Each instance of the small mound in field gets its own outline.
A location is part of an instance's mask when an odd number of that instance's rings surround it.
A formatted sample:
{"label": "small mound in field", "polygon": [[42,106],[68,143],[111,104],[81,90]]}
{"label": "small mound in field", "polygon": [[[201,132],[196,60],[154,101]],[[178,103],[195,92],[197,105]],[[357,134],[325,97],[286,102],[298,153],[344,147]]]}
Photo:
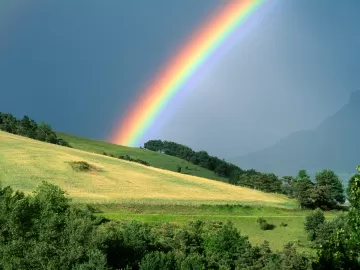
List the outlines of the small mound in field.
{"label": "small mound in field", "polygon": [[84,161],[71,161],[69,163],[73,170],[79,172],[97,172],[101,171],[100,169]]}

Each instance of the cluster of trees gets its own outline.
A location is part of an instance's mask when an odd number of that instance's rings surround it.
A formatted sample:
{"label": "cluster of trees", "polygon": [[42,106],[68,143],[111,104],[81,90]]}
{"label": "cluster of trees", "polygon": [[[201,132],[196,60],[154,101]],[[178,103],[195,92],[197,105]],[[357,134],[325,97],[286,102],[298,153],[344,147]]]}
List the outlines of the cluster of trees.
{"label": "cluster of trees", "polygon": [[145,149],[162,153],[180,158],[199,166],[207,169],[213,171],[217,175],[221,177],[229,178],[237,173],[243,173],[247,172],[235,165],[222,160],[217,157],[211,156],[205,151],[200,151],[196,152],[190,148],[184,145],[169,141],[155,140],[150,140],[143,145]]}
{"label": "cluster of trees", "polygon": [[335,208],[340,204],[345,203],[345,194],[343,185],[339,178],[332,170],[325,169],[315,174],[315,181],[312,181],[306,171],[307,170],[300,170],[298,174],[295,178],[291,177],[285,177],[283,189],[284,189],[284,193],[291,197],[295,197],[298,201],[301,207],[306,208],[312,208],[331,209]]}
{"label": "cluster of trees", "polygon": [[31,195],[25,195],[21,192],[15,192],[9,187],[0,188],[0,269],[107,269],[139,269],[143,270],[164,269],[255,269],[309,269],[312,263],[311,259],[304,255],[298,254],[292,245],[286,245],[282,252],[272,252],[266,242],[260,246],[252,246],[247,237],[240,234],[231,223],[204,223],[200,221],[191,222],[186,226],[177,226],[164,223],[160,226],[156,226],[137,222],[127,222],[121,223],[94,216],[90,211],[74,207],[61,189],[51,184],[45,182]]}
{"label": "cluster of trees", "polygon": [[[261,246],[254,246],[249,242],[248,237],[240,234],[231,223],[208,222],[194,221],[184,226],[180,226],[164,223],[160,226],[136,222],[120,222],[112,221],[96,216],[89,210],[76,208],[58,187],[45,182],[30,196],[18,191],[14,192],[10,187],[0,187],[0,269],[129,269],[149,270],[154,269],[172,269],[176,270],[197,269],[269,269],[360,269],[360,180],[360,174],[356,174],[349,183],[348,194],[351,206],[349,212],[340,216],[332,221],[326,221],[321,210],[317,210],[306,219],[305,228],[317,251],[315,256],[298,253],[292,244],[285,245],[282,251],[272,251],[266,241]],[[267,223],[263,220],[259,223]]]}
{"label": "cluster of trees", "polygon": [[[318,265],[321,265],[322,269],[360,269],[360,185],[360,174],[358,173],[352,177],[348,185],[347,193],[350,204],[350,208],[348,213],[339,215],[338,217],[330,221],[326,221],[322,210],[317,209],[310,215],[306,218],[305,229],[307,231],[309,240],[313,242],[313,243],[318,255],[316,260]],[[360,172],[360,165],[357,170]]]}
{"label": "cluster of trees", "polygon": [[257,172],[253,170],[250,170],[244,173],[238,173],[229,179],[229,182],[236,185],[247,187],[259,190],[266,192],[275,193],[284,193],[283,182],[279,177],[272,173],[263,173]]}
{"label": "cluster of trees", "polygon": [[10,133],[19,135],[27,137],[33,139],[50,143],[70,147],[70,145],[64,139],[58,138],[55,132],[50,125],[43,122],[38,125],[35,121],[31,119],[27,116],[25,116],[20,120],[13,116],[13,115],[0,112],[0,130],[2,130]]}

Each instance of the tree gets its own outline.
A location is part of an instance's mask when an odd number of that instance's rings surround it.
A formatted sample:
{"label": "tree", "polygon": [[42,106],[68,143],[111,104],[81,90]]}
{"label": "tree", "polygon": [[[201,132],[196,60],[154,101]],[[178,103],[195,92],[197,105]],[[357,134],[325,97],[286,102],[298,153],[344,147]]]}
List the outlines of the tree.
{"label": "tree", "polygon": [[313,207],[318,207],[322,209],[327,210],[332,209],[334,206],[334,202],[333,198],[331,194],[331,191],[329,186],[324,186],[314,185],[312,189],[310,191],[309,195],[312,202]]}
{"label": "tree", "polygon": [[151,270],[156,269],[161,270],[176,269],[176,262],[174,256],[171,252],[167,253],[155,251],[146,255],[145,255],[140,264],[139,267],[140,270]]}
{"label": "tree", "polygon": [[296,250],[293,244],[289,243],[284,246],[284,247],[283,251],[280,256],[281,260],[281,266],[273,269],[292,270],[308,270],[312,269],[312,267],[311,260],[307,257],[296,252]]}
{"label": "tree", "polygon": [[296,178],[297,179],[310,179],[310,177],[305,169],[302,169],[301,171],[300,169]]}
{"label": "tree", "polygon": [[313,208],[314,206],[313,201],[311,198],[311,192],[314,187],[314,183],[308,178],[298,178],[294,187],[294,194],[299,203],[300,207],[305,208]]}
{"label": "tree", "polygon": [[296,180],[291,176],[283,176],[281,180],[282,184],[281,187],[281,192],[286,195],[290,197],[294,197],[294,187],[296,183]]}
{"label": "tree", "polygon": [[311,241],[315,240],[317,236],[317,233],[320,227],[324,224],[325,220],[325,217],[323,211],[320,209],[318,208],[314,210],[310,215],[306,216],[306,220],[304,225],[305,229],[305,230],[308,234],[308,239]]}
{"label": "tree", "polygon": [[144,148],[148,150],[159,152],[162,152],[163,151],[163,147],[164,145],[162,141],[160,140],[151,140],[149,141],[144,144]]}
{"label": "tree", "polygon": [[226,163],[221,163],[215,168],[214,172],[219,176],[223,177],[227,177],[228,175],[228,167]]}
{"label": "tree", "polygon": [[337,175],[331,170],[324,169],[316,174],[315,178],[316,182],[317,185],[323,187],[327,187],[329,192],[330,198],[333,204],[343,204],[345,201],[344,189],[342,184]]}
{"label": "tree", "polygon": [[272,173],[267,173],[265,174],[261,174],[262,181],[260,183],[260,190],[267,192],[278,193],[282,192],[281,191],[281,187],[282,183],[276,175]]}
{"label": "tree", "polygon": [[340,222],[338,227],[334,231],[328,238],[326,242],[322,244],[318,251],[318,255],[319,259],[317,264],[315,265],[315,269],[360,269],[360,256],[359,252],[360,248],[360,173],[360,165],[358,168],[359,173],[354,176],[349,183],[348,190],[349,202],[351,203],[349,212],[345,222]]}
{"label": "tree", "polygon": [[317,231],[316,232],[316,237],[314,240],[314,244],[315,244],[317,248],[319,248],[325,245],[329,240],[329,239],[336,231],[342,229],[340,228],[345,228],[348,221],[347,219],[347,215],[346,215],[342,213],[338,215],[335,219],[328,221],[324,221],[324,223],[318,227]]}
{"label": "tree", "polygon": [[36,191],[33,196],[26,196],[22,193],[16,192],[14,193],[10,187],[0,188],[0,220],[1,224],[0,233],[0,269],[101,269],[105,269],[106,259],[104,255],[101,251],[101,242],[97,241],[97,219],[86,213],[71,207],[69,199],[64,196],[64,192],[59,188],[53,185],[44,182]]}
{"label": "tree", "polygon": [[238,265],[245,266],[251,262],[251,256],[250,249],[251,251],[251,246],[246,236],[241,236],[239,232],[234,227],[232,223],[229,222],[223,226],[218,231],[210,233],[205,240],[205,252],[209,269],[235,269],[235,261]]}

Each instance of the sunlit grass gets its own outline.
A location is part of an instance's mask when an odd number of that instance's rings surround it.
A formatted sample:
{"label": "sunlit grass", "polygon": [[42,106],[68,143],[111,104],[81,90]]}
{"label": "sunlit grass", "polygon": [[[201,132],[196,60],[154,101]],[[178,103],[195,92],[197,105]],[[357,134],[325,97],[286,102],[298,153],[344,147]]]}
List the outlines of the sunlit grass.
{"label": "sunlit grass", "polygon": [[[12,134],[0,132],[0,181],[6,185],[10,185],[14,188],[29,192],[33,191],[43,180],[56,184],[66,191],[75,201],[82,202],[116,203],[173,204],[224,204],[229,203],[234,204],[245,203],[257,205],[265,204],[270,205],[295,206],[294,202],[282,195],[266,193],[246,188],[239,187],[217,181],[146,166],[97,154],[41,142]],[[98,169],[87,172],[80,172],[74,171],[70,164],[75,161],[82,161]]]}

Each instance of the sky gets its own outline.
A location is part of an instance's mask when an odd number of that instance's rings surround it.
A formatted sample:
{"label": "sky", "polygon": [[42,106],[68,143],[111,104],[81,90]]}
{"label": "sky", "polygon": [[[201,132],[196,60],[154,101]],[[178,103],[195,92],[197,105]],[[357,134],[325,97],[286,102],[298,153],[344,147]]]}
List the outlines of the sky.
{"label": "sky", "polygon": [[[219,6],[220,0],[185,0],[181,1],[157,0],[152,1],[138,0],[125,1],[71,0],[54,1],[42,0],[2,0],[0,4],[0,111],[12,113],[18,117],[27,115],[36,120],[50,123],[56,130],[106,141],[122,116],[158,71],[181,47],[186,39]],[[187,145],[197,150],[206,150],[211,154],[226,158],[242,155],[267,147],[294,131],[316,127],[327,117],[333,114],[347,102],[351,92],[360,89],[360,31],[360,0],[339,1],[335,0],[278,0],[275,4],[269,5],[260,17],[250,24],[241,36],[235,36],[231,48],[205,70],[191,88],[180,90],[181,95],[170,102],[163,115],[142,139],[142,143],[150,139],[166,139]]]}

